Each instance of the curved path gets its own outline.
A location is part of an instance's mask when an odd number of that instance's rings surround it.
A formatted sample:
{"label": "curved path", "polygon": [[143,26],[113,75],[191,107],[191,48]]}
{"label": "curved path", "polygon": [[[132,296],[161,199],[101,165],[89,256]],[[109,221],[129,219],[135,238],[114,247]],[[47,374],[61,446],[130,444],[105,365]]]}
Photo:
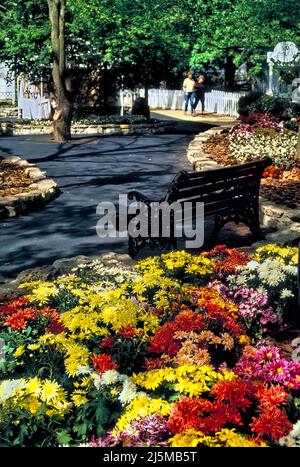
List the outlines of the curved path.
{"label": "curved path", "polygon": [[0,147],[7,152],[16,155],[20,154],[24,159],[37,163],[41,170],[45,170],[48,176],[56,180],[63,192],[60,196],[41,210],[0,223],[0,280],[14,276],[21,270],[45,264],[49,264],[60,258],[81,255],[97,255],[106,251],[127,252],[127,241],[123,239],[99,239],[96,234],[95,227],[99,218],[96,214],[96,205],[102,201],[116,201],[120,193],[126,194],[129,190],[137,189],[154,198],[164,193],[174,174],[183,169],[192,170],[184,155],[186,148],[193,136],[173,135],[134,137],[87,137],[75,140],[68,144],[59,144],[51,142],[47,136],[0,138]]}

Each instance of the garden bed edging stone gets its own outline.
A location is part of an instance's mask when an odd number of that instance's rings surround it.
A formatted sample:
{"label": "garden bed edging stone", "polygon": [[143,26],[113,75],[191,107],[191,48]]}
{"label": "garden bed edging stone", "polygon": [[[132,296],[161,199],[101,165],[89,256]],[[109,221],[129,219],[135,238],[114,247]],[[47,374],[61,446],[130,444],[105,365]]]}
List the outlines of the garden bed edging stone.
{"label": "garden bed edging stone", "polygon": [[0,199],[0,220],[8,218],[16,217],[27,212],[40,207],[46,204],[58,196],[59,190],[58,185],[53,179],[47,178],[45,172],[42,172],[37,166],[26,161],[17,156],[11,156],[4,153],[0,152],[1,157],[8,163],[22,167],[32,180],[31,184],[28,187],[24,188],[24,192],[13,195],[5,196]]}
{"label": "garden bed edging stone", "polygon": [[[90,135],[95,134],[103,136],[122,135],[126,136],[129,135],[145,135],[171,133],[175,132],[176,128],[177,122],[167,121],[159,121],[161,122],[134,124],[85,124],[73,123],[71,129],[71,135]],[[52,125],[48,124],[46,125],[42,123],[34,125],[26,124],[22,124],[14,122],[0,122],[0,135],[7,136],[17,136],[40,135],[48,135],[53,133]]]}

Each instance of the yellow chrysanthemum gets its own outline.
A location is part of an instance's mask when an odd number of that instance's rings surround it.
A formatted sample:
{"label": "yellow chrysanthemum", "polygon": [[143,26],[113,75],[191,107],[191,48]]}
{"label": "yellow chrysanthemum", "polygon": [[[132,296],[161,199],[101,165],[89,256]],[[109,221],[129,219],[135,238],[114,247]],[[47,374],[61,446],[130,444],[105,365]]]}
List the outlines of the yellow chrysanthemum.
{"label": "yellow chrysanthemum", "polygon": [[28,394],[32,394],[36,396],[38,396],[40,395],[42,390],[41,381],[36,377],[29,379],[26,385],[26,391]]}
{"label": "yellow chrysanthemum", "polygon": [[30,297],[31,301],[33,301],[37,302],[42,305],[47,304],[50,300],[52,297],[56,296],[59,291],[59,290],[55,283],[49,282],[42,282],[37,285],[37,286],[33,288],[32,293]]}
{"label": "yellow chrysanthemum", "polygon": [[124,412],[119,419],[112,433],[115,434],[125,431],[129,428],[131,422],[134,420],[145,417],[151,414],[159,414],[163,416],[168,416],[170,412],[171,407],[169,403],[161,399],[152,399],[145,394],[141,394],[136,397],[126,408]]}
{"label": "yellow chrysanthemum", "polygon": [[256,261],[261,262],[268,260],[276,261],[283,265],[297,266],[298,262],[298,247],[290,247],[288,246],[282,247],[275,244],[268,244],[257,249],[254,257]]}
{"label": "yellow chrysanthemum", "polygon": [[71,397],[73,402],[76,407],[81,407],[79,406],[83,405],[89,401],[85,395],[86,394],[81,393],[77,391],[76,393],[73,393]]}
{"label": "yellow chrysanthemum", "polygon": [[41,400],[47,403],[51,402],[58,397],[60,389],[60,388],[59,384],[54,381],[49,380],[45,380],[43,383],[41,390],[40,396]]}
{"label": "yellow chrysanthemum", "polygon": [[241,335],[239,338],[239,343],[242,345],[249,345],[251,341],[249,337],[246,335]]}
{"label": "yellow chrysanthemum", "polygon": [[17,358],[21,357],[24,353],[25,351],[25,347],[26,346],[22,345],[18,347],[14,353],[14,357]]}
{"label": "yellow chrysanthemum", "polygon": [[40,344],[29,344],[28,347],[29,350],[34,351],[39,349],[40,348]]}
{"label": "yellow chrysanthemum", "polygon": [[177,434],[171,438],[169,440],[170,446],[173,447],[197,447],[200,441],[203,438],[204,434],[195,430],[191,429],[192,430],[189,430],[184,433]]}
{"label": "yellow chrysanthemum", "polygon": [[223,380],[232,380],[237,376],[232,372],[227,370],[226,372],[217,372],[209,366],[183,365],[176,368],[165,367],[165,368],[151,370],[147,372],[143,372],[133,375],[132,379],[135,384],[147,390],[155,390],[165,383],[170,383],[174,385],[174,391],[191,396],[198,396],[205,392],[208,392],[213,385],[218,381]]}

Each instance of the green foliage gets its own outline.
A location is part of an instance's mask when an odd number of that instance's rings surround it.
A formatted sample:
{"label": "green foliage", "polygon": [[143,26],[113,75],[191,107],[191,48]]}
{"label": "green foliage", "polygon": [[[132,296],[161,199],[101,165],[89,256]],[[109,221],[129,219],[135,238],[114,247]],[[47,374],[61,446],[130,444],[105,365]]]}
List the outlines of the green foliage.
{"label": "green foliage", "polygon": [[277,118],[284,120],[294,117],[299,116],[300,105],[292,103],[290,99],[285,98],[278,96],[263,95],[260,100],[260,104],[264,113],[267,113]]}
{"label": "green foliage", "polygon": [[251,72],[255,74],[260,72],[263,64],[266,60],[266,51],[271,49],[280,41],[290,40],[299,42],[299,32],[300,10],[298,4],[293,0],[247,0],[238,0],[234,1],[228,0],[196,0],[189,3],[194,12],[192,26],[195,39],[191,61],[191,66],[198,67],[206,63],[214,63],[222,66],[228,56],[233,58],[234,64],[238,66],[245,62],[249,64]]}
{"label": "green foliage", "polygon": [[266,113],[272,116],[281,120],[288,120],[291,118],[299,116],[300,112],[300,105],[298,104],[292,103],[290,99],[285,98],[278,96],[272,96],[264,94],[257,92],[252,92],[240,98],[238,106],[238,110],[239,114],[247,116],[251,113]]}
{"label": "green foliage", "polygon": [[14,107],[14,103],[13,103],[12,99],[0,99],[0,109],[3,108],[9,108]]}
{"label": "green foliage", "polygon": [[[84,68],[88,70],[113,71],[120,84],[133,87],[138,84],[155,84],[164,79],[171,81],[187,66],[190,52],[189,29],[186,12],[179,1],[169,0],[100,0],[69,0],[67,6],[66,29],[67,64],[73,75]],[[50,28],[47,3],[36,0],[7,0],[5,9],[0,12],[0,60],[7,61],[10,69],[19,73],[23,72],[29,74],[32,80],[39,80],[42,75],[49,80],[51,68]]]}
{"label": "green foliage", "polygon": [[259,108],[259,104],[260,100],[264,93],[260,92],[251,92],[243,96],[239,99],[238,106],[238,113],[241,115],[245,115],[245,116],[252,112],[259,113],[263,112],[261,108]]}

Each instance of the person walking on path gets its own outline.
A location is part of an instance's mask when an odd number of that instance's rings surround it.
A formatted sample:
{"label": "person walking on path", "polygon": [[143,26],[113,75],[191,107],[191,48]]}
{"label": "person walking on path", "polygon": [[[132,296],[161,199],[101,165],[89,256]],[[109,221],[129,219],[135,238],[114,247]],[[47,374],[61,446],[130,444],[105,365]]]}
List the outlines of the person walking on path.
{"label": "person walking on path", "polygon": [[201,102],[202,115],[203,115],[205,106],[205,76],[202,74],[200,74],[195,84],[195,89],[194,108],[194,116],[196,115],[195,111],[199,102]]}
{"label": "person walking on path", "polygon": [[193,114],[194,109],[195,89],[195,82],[194,77],[192,72],[188,72],[188,77],[184,80],[183,84],[184,100],[184,113],[186,114],[188,110],[188,106],[190,102],[191,115],[192,114]]}

